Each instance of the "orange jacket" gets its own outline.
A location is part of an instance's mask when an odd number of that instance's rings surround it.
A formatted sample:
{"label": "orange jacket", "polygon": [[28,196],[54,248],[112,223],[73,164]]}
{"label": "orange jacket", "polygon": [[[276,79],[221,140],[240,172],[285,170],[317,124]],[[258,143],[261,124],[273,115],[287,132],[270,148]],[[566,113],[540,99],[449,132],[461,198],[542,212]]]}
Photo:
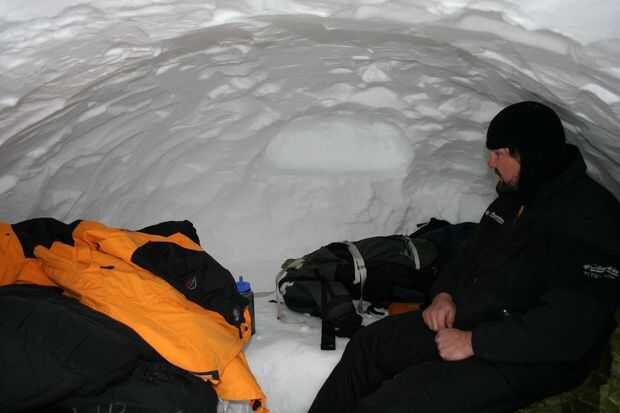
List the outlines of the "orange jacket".
{"label": "orange jacket", "polygon": [[[199,245],[181,233],[162,236],[111,228],[93,221],[81,221],[73,231],[74,246],[55,240],[49,248],[38,244],[34,249],[34,258],[27,258],[24,254],[20,241],[10,225],[0,223],[0,285],[19,283],[31,283],[43,285],[58,285],[82,303],[127,325],[137,333],[170,363],[200,376],[212,382],[220,399],[260,401],[259,412],[269,412],[265,407],[265,396],[250,370],[242,351],[251,334],[250,323],[243,321],[239,329],[227,322],[220,313],[206,309],[186,297],[161,277],[150,272],[132,262],[134,252],[148,242],[172,243],[191,251],[203,251]],[[247,306],[244,320],[250,320]]]}

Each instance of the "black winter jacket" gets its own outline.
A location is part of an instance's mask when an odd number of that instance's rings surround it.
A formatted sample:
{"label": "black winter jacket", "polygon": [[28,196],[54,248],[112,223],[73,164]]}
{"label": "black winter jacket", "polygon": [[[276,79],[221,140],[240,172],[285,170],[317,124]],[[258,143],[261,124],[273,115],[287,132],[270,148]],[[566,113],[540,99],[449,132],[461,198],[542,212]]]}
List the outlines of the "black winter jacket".
{"label": "black winter jacket", "polygon": [[476,357],[498,363],[540,363],[579,364],[598,345],[606,340],[615,323],[614,315],[618,302],[618,270],[620,266],[620,204],[610,193],[586,174],[586,166],[578,149],[569,144],[570,162],[562,173],[541,186],[534,198],[524,205],[516,194],[502,193],[484,213],[474,238],[442,273],[433,287],[433,296],[443,291],[451,294],[456,305],[456,327],[473,331],[472,340]]}

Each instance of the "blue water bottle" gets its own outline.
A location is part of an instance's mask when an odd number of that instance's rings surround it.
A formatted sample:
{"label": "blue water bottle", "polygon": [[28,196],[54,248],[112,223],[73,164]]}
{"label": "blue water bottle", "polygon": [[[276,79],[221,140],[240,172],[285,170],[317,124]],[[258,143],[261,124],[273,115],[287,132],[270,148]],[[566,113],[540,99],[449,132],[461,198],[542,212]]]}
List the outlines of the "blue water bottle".
{"label": "blue water bottle", "polygon": [[251,331],[252,335],[256,333],[255,323],[254,300],[254,295],[250,283],[244,280],[241,275],[236,283],[238,292],[243,296],[248,299],[249,303],[249,307],[251,319]]}

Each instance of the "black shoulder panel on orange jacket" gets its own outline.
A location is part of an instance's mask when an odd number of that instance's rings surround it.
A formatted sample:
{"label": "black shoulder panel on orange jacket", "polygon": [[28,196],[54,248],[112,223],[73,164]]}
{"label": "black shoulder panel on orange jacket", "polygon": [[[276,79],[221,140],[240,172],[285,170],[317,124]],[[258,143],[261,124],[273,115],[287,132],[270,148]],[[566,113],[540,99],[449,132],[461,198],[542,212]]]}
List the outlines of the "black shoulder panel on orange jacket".
{"label": "black shoulder panel on orange jacket", "polygon": [[200,245],[200,241],[195,228],[191,222],[187,220],[181,221],[166,221],[137,230],[137,232],[140,232],[153,235],[170,236],[176,233],[180,233],[186,236],[196,243]]}
{"label": "black shoulder panel on orange jacket", "polygon": [[143,268],[161,277],[183,294],[188,299],[209,310],[219,312],[229,323],[238,327],[243,320],[243,309],[248,303],[246,299],[238,293],[232,274],[204,251],[189,250],[171,242],[147,242],[133,253],[131,261]]}
{"label": "black shoulder panel on orange jacket", "polygon": [[81,221],[79,220],[75,221],[70,224],[66,224],[53,218],[46,217],[44,218],[36,218],[20,222],[12,225],[13,230],[17,236],[22,246],[25,258],[34,258],[34,248],[38,245],[42,245],[48,248],[57,240],[69,245],[74,245],[74,241],[72,235],[73,231]]}

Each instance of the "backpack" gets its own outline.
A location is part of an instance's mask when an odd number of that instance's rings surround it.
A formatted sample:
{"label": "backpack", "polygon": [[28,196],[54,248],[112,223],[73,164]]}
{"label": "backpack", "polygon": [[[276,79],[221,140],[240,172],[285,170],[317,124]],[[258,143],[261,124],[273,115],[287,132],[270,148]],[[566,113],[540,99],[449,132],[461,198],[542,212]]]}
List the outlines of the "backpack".
{"label": "backpack", "polygon": [[[436,278],[442,264],[451,254],[453,249],[449,244],[454,243],[455,234],[464,230],[463,225],[476,225],[469,223],[452,225],[448,222],[432,218],[428,223],[420,225],[418,230],[410,235],[396,235],[372,237],[352,242],[347,241],[330,243],[300,258],[285,260],[276,278],[276,298],[278,302],[278,319],[280,315],[280,303],[282,299],[287,307],[294,311],[320,317],[323,321],[322,348],[335,348],[333,336],[350,337],[361,327],[363,303],[368,302],[374,307],[384,307],[391,302],[405,301],[412,302],[425,302],[428,291]],[[352,300],[359,300],[357,312]]]}

